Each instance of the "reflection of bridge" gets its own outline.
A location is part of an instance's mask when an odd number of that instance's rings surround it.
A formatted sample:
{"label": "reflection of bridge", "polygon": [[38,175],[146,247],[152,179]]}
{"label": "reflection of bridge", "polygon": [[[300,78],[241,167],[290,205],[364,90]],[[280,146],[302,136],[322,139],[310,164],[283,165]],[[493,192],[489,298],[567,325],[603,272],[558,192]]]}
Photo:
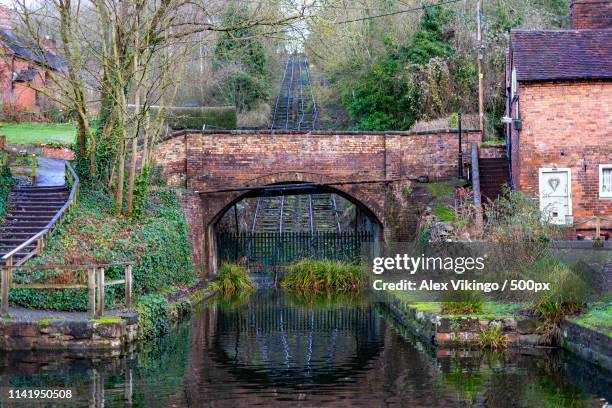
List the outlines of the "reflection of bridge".
{"label": "reflection of bridge", "polygon": [[233,374],[242,378],[248,378],[249,382],[273,383],[277,387],[301,384],[328,383],[335,378],[342,378],[362,369],[369,360],[380,353],[384,337],[381,332],[384,325],[371,306],[355,306],[320,309],[300,306],[291,301],[292,297],[279,295],[275,290],[255,292],[243,307],[225,309],[221,306],[217,312],[215,339],[209,352],[215,361],[231,369]]}

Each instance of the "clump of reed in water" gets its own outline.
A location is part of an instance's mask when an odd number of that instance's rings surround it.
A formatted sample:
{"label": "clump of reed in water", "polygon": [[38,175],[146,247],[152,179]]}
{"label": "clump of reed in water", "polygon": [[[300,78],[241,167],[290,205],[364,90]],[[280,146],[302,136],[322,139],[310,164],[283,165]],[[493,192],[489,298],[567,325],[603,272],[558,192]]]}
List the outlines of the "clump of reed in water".
{"label": "clump of reed in water", "polygon": [[285,288],[304,290],[349,290],[358,289],[364,284],[364,275],[359,265],[351,264],[328,260],[320,260],[304,259],[290,266],[289,266],[282,284]]}
{"label": "clump of reed in water", "polygon": [[245,290],[249,290],[253,288],[253,284],[250,278],[249,278],[247,270],[243,267],[239,265],[230,263],[223,263],[219,270],[218,280],[210,284],[210,289],[217,292],[230,293]]}

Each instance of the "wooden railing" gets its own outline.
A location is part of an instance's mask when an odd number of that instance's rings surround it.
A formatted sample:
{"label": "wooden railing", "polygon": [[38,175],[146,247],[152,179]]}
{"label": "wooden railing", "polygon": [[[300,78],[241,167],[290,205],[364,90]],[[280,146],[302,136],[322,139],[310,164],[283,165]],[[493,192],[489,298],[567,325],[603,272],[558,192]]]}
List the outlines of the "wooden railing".
{"label": "wooden railing", "polygon": [[[42,253],[45,244],[50,234],[67,213],[76,205],[76,199],[78,195],[79,187],[79,179],[75,172],[69,163],[65,161],[66,183],[71,189],[67,201],[62,207],[48,223],[48,224],[37,233],[5,255],[2,258],[8,268],[21,265],[33,256]],[[18,263],[13,262],[14,255],[31,244],[36,242],[36,248],[29,253],[24,257],[20,259]]]}
{"label": "wooden railing", "polygon": [[[105,312],[105,288],[111,286],[123,284],[125,287],[125,306],[129,309],[132,305],[132,288],[133,284],[132,273],[132,263],[115,263],[113,264],[81,266],[70,267],[65,265],[51,266],[35,266],[24,268],[33,271],[56,269],[69,270],[82,273],[86,271],[87,275],[87,284],[81,283],[68,284],[50,283],[37,283],[17,284],[13,283],[13,267],[7,267],[1,269],[1,283],[0,281],[2,300],[1,298],[0,317],[7,317],[9,313],[9,295],[10,289],[40,289],[44,290],[79,289],[87,289],[88,293],[88,318],[92,319],[102,317]],[[106,268],[112,266],[124,266],[124,278],[107,281],[105,275]]]}

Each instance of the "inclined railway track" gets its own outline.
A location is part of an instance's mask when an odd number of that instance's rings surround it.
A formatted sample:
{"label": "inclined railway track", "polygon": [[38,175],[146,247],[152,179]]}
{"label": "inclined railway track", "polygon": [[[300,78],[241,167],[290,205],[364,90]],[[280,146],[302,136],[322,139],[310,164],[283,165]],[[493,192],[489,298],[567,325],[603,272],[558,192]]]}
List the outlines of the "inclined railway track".
{"label": "inclined railway track", "polygon": [[[262,197],[258,198],[251,228],[251,233],[262,232],[341,232],[336,198],[335,194],[309,194],[274,197]],[[312,89],[309,63],[305,56],[293,54],[288,58],[284,68],[283,77],[279,93],[273,110],[271,130],[314,130],[316,125],[318,110]]]}

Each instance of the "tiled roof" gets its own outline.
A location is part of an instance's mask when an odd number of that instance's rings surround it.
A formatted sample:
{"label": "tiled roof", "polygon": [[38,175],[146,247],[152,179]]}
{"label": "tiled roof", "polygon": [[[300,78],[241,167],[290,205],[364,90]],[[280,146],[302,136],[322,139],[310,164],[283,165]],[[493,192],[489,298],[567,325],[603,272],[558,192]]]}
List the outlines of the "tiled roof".
{"label": "tiled roof", "polygon": [[14,54],[23,59],[34,62],[42,66],[47,66],[53,70],[60,71],[66,64],[64,58],[47,51],[43,51],[37,44],[29,40],[18,35],[10,30],[0,29],[0,41],[8,47]]}
{"label": "tiled roof", "polygon": [[608,29],[597,30],[511,30],[511,50],[513,63],[517,70],[517,80],[522,81],[578,80],[585,79],[612,79],[612,30]]}

